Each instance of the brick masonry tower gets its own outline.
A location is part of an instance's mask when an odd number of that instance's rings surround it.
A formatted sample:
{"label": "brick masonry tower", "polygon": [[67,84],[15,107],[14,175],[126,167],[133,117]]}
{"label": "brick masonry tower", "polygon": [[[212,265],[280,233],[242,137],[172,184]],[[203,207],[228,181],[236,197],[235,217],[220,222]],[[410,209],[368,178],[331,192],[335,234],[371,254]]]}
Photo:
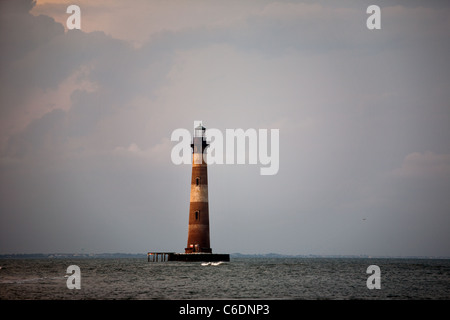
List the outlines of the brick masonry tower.
{"label": "brick masonry tower", "polygon": [[192,169],[190,199],[188,234],[187,246],[184,253],[166,252],[148,252],[148,261],[154,262],[163,261],[173,261],[196,262],[200,261],[211,262],[217,262],[230,261],[230,255],[219,253],[213,254],[210,245],[209,209],[208,200],[208,187],[207,164],[203,156],[206,152],[206,149],[209,145],[206,140],[205,132],[206,128],[199,124],[194,130],[194,137],[191,145],[192,149]]}
{"label": "brick masonry tower", "polygon": [[192,158],[192,171],[190,195],[189,222],[187,246],[184,253],[213,253],[210,245],[208,191],[208,185],[207,164],[203,156],[206,152],[206,149],[209,145],[206,140],[205,133],[206,128],[199,124],[194,130],[194,137],[191,145],[193,153]]}

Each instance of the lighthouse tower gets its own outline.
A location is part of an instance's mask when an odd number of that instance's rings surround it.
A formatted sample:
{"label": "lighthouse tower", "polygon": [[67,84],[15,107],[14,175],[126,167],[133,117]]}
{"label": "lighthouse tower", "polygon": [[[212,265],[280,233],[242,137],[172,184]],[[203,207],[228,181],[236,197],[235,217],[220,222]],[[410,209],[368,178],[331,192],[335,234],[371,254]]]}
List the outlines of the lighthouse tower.
{"label": "lighthouse tower", "polygon": [[206,140],[205,133],[206,128],[199,124],[194,130],[194,137],[191,146],[193,151],[192,162],[192,171],[190,195],[189,222],[187,246],[184,253],[213,253],[210,245],[208,193],[208,187],[207,164],[204,159],[203,155],[206,154],[206,149],[209,145]]}
{"label": "lighthouse tower", "polygon": [[226,261],[230,261],[230,254],[217,253],[213,254],[210,245],[209,209],[208,200],[208,187],[207,164],[204,158],[206,153],[206,149],[209,145],[206,140],[205,133],[206,129],[201,125],[194,127],[194,137],[191,145],[193,153],[192,160],[192,171],[190,195],[189,221],[187,246],[184,253],[166,252],[148,252],[148,261],[156,262],[159,261],[178,261],[193,262],[204,261],[209,262]]}

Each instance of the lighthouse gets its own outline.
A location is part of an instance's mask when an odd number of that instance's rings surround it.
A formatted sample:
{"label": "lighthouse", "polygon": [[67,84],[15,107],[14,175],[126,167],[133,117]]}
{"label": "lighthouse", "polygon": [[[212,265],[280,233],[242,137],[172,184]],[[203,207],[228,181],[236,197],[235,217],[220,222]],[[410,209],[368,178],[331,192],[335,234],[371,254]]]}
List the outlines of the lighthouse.
{"label": "lighthouse", "polygon": [[188,234],[187,245],[184,253],[166,252],[148,252],[148,261],[156,262],[157,261],[175,261],[194,262],[203,261],[207,262],[230,261],[230,254],[213,253],[210,244],[210,230],[208,192],[208,186],[207,163],[205,160],[206,150],[209,145],[206,139],[206,128],[199,124],[194,129],[194,135],[191,146],[192,150],[192,171],[190,187],[190,198],[188,222]]}
{"label": "lighthouse", "polygon": [[191,144],[192,152],[192,170],[190,196],[188,235],[187,246],[184,253],[212,253],[210,245],[209,209],[208,200],[208,185],[207,164],[205,160],[206,149],[209,145],[206,140],[205,131],[207,129],[200,124],[194,128],[193,144]]}

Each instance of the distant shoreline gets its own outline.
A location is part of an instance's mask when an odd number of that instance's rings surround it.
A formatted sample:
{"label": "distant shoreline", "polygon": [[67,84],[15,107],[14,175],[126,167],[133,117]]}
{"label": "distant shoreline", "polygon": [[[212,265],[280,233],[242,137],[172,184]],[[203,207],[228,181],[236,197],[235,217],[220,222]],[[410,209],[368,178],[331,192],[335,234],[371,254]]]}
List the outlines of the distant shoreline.
{"label": "distant shoreline", "polygon": [[[110,259],[133,258],[138,258],[147,259],[147,253],[31,253],[27,254],[19,253],[17,254],[0,254],[0,259]],[[359,255],[317,255],[313,254],[305,255],[292,255],[272,253],[262,254],[251,254],[233,253],[229,255],[232,258],[335,258],[358,259],[437,259],[435,260],[444,259],[450,259],[450,257],[440,256],[381,256]]]}

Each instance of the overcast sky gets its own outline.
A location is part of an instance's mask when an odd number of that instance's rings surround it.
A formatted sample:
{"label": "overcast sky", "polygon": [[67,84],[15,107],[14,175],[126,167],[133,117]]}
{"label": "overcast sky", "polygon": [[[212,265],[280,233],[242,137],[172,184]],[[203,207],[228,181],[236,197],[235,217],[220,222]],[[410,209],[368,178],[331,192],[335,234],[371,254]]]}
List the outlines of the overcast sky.
{"label": "overcast sky", "polygon": [[[260,165],[211,165],[208,170],[211,247],[217,253],[345,254],[450,256],[450,1],[321,1],[223,0],[45,1],[0,1],[0,253],[79,252],[83,253],[169,251],[184,252],[187,238],[191,165],[173,165],[170,155],[176,143],[169,140],[175,128],[193,129],[193,122],[200,119],[207,128],[280,129],[279,172],[273,176],[260,175]],[[66,30],[67,7],[73,3],[81,7],[81,30]],[[369,30],[366,25],[368,5],[381,6],[381,30]]]}

